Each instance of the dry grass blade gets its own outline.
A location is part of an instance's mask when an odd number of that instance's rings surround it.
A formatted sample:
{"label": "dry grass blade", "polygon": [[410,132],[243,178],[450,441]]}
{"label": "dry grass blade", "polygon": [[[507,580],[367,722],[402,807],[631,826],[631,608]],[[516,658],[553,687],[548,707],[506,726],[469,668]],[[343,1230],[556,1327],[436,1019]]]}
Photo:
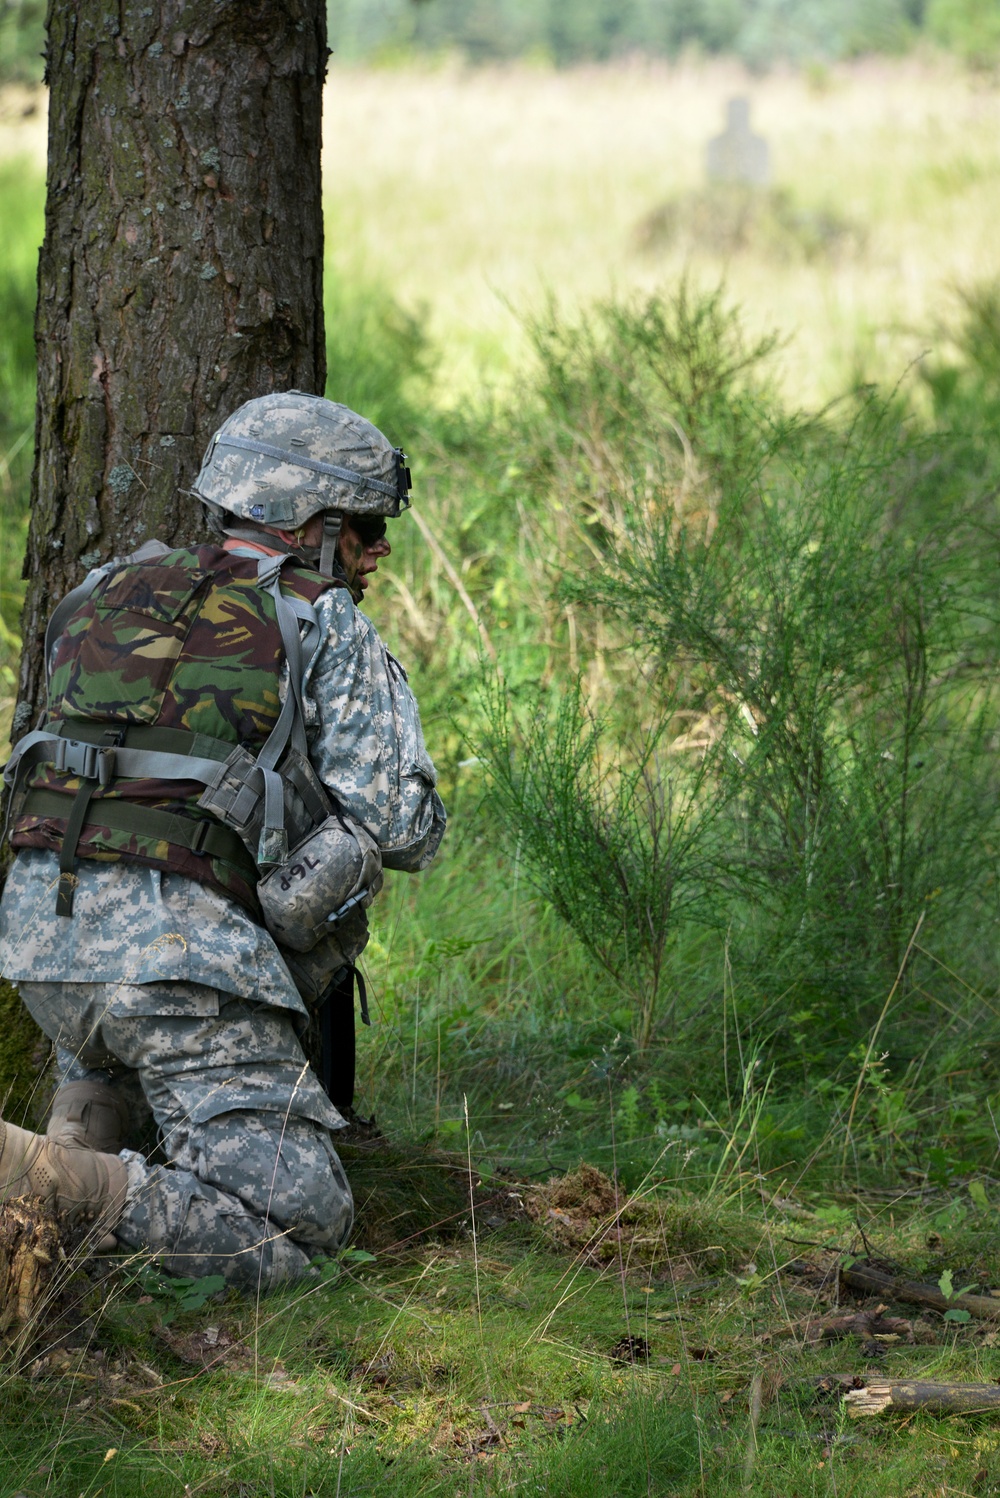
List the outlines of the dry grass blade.
{"label": "dry grass blade", "polygon": [[416,508],[411,513],[414,521],[427,543],[436,556],[469,615],[475,625],[483,645],[493,663],[497,665],[497,653],[479,613],[453,564],[424,516]]}

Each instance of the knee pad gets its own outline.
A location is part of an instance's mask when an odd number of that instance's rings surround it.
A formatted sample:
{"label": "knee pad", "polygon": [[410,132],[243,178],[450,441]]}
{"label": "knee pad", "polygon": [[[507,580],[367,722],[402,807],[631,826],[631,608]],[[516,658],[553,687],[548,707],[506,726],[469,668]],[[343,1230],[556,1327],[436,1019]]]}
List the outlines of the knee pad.
{"label": "knee pad", "polygon": [[327,1129],[310,1120],[262,1111],[233,1111],[174,1132],[169,1151],[176,1164],[193,1172],[202,1181],[239,1198],[256,1216],[265,1217],[285,1229],[293,1240],[319,1249],[334,1250],[346,1240],[353,1220],[353,1201],[350,1188]]}

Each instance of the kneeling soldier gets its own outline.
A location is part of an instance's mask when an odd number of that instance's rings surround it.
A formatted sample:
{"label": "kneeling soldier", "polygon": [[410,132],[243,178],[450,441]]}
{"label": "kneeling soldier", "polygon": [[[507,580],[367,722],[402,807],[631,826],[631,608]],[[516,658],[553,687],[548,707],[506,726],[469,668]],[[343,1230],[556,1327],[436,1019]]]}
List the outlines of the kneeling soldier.
{"label": "kneeling soldier", "polygon": [[[337,1106],[338,1036],[328,1034],[326,1091],[306,1062],[301,1042],[311,1007],[330,1023],[331,996],[353,995],[353,967],[367,940],[367,906],[381,886],[382,867],[417,872],[433,859],[446,819],[406,676],[357,605],[388,546],[386,522],[410,502],[404,455],[363,417],[318,397],[292,392],[250,400],[215,433],[194,486],[219,543],[168,549],[155,541],[94,571],[55,611],[47,632],[48,709],[41,727],[18,741],[4,775],[12,791],[8,828],[17,855],[0,904],[0,966],[56,1048],[61,1079],[45,1137],[0,1122],[0,1194],[38,1194],[70,1222],[90,1222],[95,1241],[151,1253],[170,1271],[265,1288],[299,1276],[316,1253],[339,1248],[351,1228],[353,1199],[332,1140],[345,1121]],[[155,1119],[163,1164],[122,1146],[144,1108]],[[353,1055],[353,1006],[343,1046]]]}

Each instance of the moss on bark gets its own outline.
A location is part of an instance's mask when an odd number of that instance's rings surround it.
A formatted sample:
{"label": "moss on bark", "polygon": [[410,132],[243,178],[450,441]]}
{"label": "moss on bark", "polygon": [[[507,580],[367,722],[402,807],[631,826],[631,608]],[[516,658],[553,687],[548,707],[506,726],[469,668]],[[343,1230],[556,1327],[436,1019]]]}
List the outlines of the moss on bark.
{"label": "moss on bark", "polygon": [[49,1042],[26,1010],[15,987],[5,979],[0,979],[0,1033],[4,1037],[0,1049],[0,1113],[5,1120],[30,1127],[40,1124],[49,1092],[43,1085],[43,1075],[49,1055]]}

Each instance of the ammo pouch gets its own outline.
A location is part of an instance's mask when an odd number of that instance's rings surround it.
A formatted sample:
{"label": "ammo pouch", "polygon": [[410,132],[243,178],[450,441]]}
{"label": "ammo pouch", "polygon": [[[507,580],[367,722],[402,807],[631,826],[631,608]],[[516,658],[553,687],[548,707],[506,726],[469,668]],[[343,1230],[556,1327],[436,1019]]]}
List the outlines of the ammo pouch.
{"label": "ammo pouch", "polygon": [[256,890],[267,928],[279,944],[300,953],[309,951],[352,910],[369,906],[383,883],[381,856],[377,845],[362,825],[346,814],[333,814],[294,848],[285,862],[269,871],[259,882]]}
{"label": "ammo pouch", "polygon": [[235,747],[216,769],[198,801],[198,806],[238,834],[257,863],[264,869],[275,863],[284,863],[289,856],[289,846],[295,847],[334,811],[331,799],[308,759],[295,748],[288,747],[279,763],[275,778],[279,782],[275,800],[279,816],[272,817],[273,827],[266,826],[267,785],[259,771],[257,759],[243,747]]}
{"label": "ammo pouch", "polygon": [[303,953],[309,951],[353,909],[367,907],[383,885],[380,849],[364,828],[347,814],[335,811],[328,794],[308,760],[291,746],[284,754],[277,771],[281,789],[282,823],[280,833],[265,826],[266,796],[261,793],[258,761],[243,748],[234,748],[198,801],[199,806],[237,833],[262,870],[256,891],[266,927],[279,944]]}

